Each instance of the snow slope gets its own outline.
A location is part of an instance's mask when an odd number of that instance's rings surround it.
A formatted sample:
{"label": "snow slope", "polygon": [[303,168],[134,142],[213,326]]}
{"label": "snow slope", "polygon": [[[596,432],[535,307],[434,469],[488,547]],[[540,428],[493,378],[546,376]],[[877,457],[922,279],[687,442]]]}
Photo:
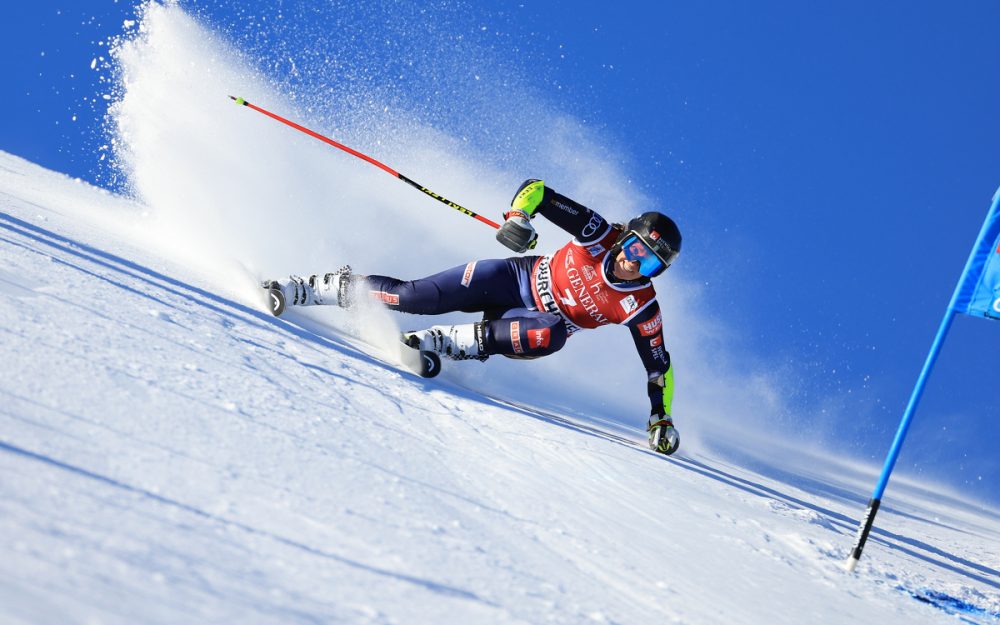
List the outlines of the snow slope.
{"label": "snow slope", "polygon": [[931,487],[893,482],[857,575],[840,570],[873,479],[872,471],[795,449],[770,450],[768,460],[741,455],[740,438],[717,432],[724,455],[689,445],[678,458],[665,459],[642,448],[642,432],[601,421],[593,415],[535,411],[481,395],[460,385],[466,367],[490,367],[493,363],[453,363],[450,379],[427,381],[396,370],[358,349],[356,339],[321,320],[345,311],[273,319],[248,284],[207,277],[208,271],[171,260],[170,239],[152,235],[144,207],[0,152],[0,622],[5,623],[715,623],[907,623],[1000,623],[1000,514]]}

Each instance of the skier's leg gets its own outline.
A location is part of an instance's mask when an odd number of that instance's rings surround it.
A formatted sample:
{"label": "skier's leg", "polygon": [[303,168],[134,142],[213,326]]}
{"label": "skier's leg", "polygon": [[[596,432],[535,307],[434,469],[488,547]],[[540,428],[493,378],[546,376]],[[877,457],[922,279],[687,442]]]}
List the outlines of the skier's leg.
{"label": "skier's leg", "polygon": [[351,270],[348,265],[333,272],[320,276],[315,274],[305,278],[293,275],[284,281],[266,280],[261,284],[268,291],[271,299],[272,313],[279,317],[287,306],[326,305],[346,306]]}
{"label": "skier's leg", "polygon": [[[371,297],[398,311],[419,314],[439,314],[456,311],[470,312],[491,309],[503,310],[530,305],[531,299],[530,272],[537,257],[512,258],[474,261],[421,279],[407,281],[380,275],[356,275],[348,267],[323,275],[313,275],[306,278],[291,275],[287,281],[266,281],[261,285],[273,294],[281,295],[282,306],[305,305],[335,305],[348,308],[357,297]],[[281,314],[275,306],[276,314]]]}
{"label": "skier's leg", "polygon": [[507,309],[524,305],[519,284],[518,265],[522,259],[494,259],[475,261],[449,269],[421,279],[406,281],[387,276],[371,275],[360,278],[354,292],[382,302],[391,309],[409,313],[432,315],[458,311],[473,312],[496,308]]}
{"label": "skier's leg", "polygon": [[549,355],[559,350],[564,346],[568,336],[566,325],[560,317],[551,313],[530,310],[521,308],[507,311],[500,319],[485,322],[486,347],[490,354],[500,354],[513,358],[531,359]]}
{"label": "skier's leg", "polygon": [[515,358],[533,359],[554,353],[563,347],[568,335],[566,327],[561,318],[553,314],[519,308],[508,311],[502,318],[475,323],[446,326],[433,326],[428,329],[407,334],[409,344],[420,349],[431,351],[456,360],[469,359],[485,360],[490,355],[497,354]]}
{"label": "skier's leg", "polygon": [[480,311],[493,308],[506,309],[525,306],[521,286],[523,258],[473,261],[421,279],[407,281],[387,276],[354,274],[346,267],[324,276],[314,275],[304,279],[293,275],[285,282],[272,281],[263,283],[266,288],[280,288],[288,305],[335,305],[346,307],[351,305],[355,297],[371,297],[398,311],[419,314],[439,314],[456,311]]}

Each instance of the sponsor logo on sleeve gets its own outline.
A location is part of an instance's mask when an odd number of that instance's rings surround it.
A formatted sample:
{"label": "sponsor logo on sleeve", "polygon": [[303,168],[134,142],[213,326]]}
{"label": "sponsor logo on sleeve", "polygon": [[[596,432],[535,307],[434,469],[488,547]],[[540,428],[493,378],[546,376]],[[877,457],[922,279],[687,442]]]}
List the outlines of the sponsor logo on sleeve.
{"label": "sponsor logo on sleeve", "polygon": [[519,333],[520,327],[520,321],[512,321],[510,324],[510,332],[513,350],[516,354],[520,354],[524,352]]}
{"label": "sponsor logo on sleeve", "polygon": [[661,345],[652,349],[652,355],[654,359],[660,362],[666,362],[666,353]]}
{"label": "sponsor logo on sleeve", "polygon": [[650,320],[639,324],[639,330],[641,335],[645,337],[649,337],[658,333],[662,327],[662,313],[657,312],[656,316]]}
{"label": "sponsor logo on sleeve", "polygon": [[638,302],[634,295],[630,295],[620,300],[620,305],[624,310],[627,315],[633,312],[638,309]]}
{"label": "sponsor logo on sleeve", "polygon": [[586,248],[587,251],[592,257],[596,257],[605,252],[606,250],[604,246],[600,244],[597,244]]}
{"label": "sponsor logo on sleeve", "polygon": [[552,203],[563,211],[573,215],[578,215],[579,211],[568,205],[560,201],[553,199]]}
{"label": "sponsor logo on sleeve", "polygon": [[470,285],[476,265],[476,260],[467,264],[461,281],[462,286],[468,288]]}
{"label": "sponsor logo on sleeve", "polygon": [[541,328],[543,329],[528,330],[528,336],[529,344],[532,349],[541,349],[548,348],[550,343],[551,333],[550,328]]}
{"label": "sponsor logo on sleeve", "polygon": [[663,337],[659,335],[650,339],[650,346],[655,348],[661,346],[663,343]]}
{"label": "sponsor logo on sleeve", "polygon": [[398,306],[400,299],[398,294],[393,294],[383,291],[370,291],[370,295],[375,299],[391,306]]}
{"label": "sponsor logo on sleeve", "polygon": [[580,235],[585,239],[594,235],[603,222],[603,218],[596,214],[592,214],[588,222]]}

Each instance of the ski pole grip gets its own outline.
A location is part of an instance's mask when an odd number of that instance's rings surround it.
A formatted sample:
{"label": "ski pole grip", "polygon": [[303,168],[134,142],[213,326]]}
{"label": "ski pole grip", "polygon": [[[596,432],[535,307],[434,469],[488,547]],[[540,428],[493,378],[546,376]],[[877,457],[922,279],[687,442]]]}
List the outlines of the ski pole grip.
{"label": "ski pole grip", "polygon": [[522,253],[535,247],[537,243],[537,234],[527,221],[525,221],[526,227],[522,225],[515,220],[507,220],[499,229],[496,234],[496,239],[506,247],[517,253]]}

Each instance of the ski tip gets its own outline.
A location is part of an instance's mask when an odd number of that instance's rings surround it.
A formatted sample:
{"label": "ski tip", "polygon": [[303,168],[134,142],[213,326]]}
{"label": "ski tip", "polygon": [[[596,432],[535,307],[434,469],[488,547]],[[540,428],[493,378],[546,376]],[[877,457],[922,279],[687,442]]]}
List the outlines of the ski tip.
{"label": "ski tip", "polygon": [[273,316],[278,317],[285,311],[285,299],[283,294],[276,282],[270,281],[264,281],[261,286],[267,290],[270,310]]}
{"label": "ski tip", "polygon": [[240,105],[246,105],[247,103],[242,97],[238,97],[230,95],[228,97],[235,102]]}
{"label": "ski tip", "polygon": [[432,378],[437,376],[441,370],[441,362],[439,357],[436,353],[428,351],[420,351],[420,365],[419,376],[426,378]]}
{"label": "ski tip", "polygon": [[269,293],[269,298],[271,305],[271,311],[274,317],[279,317],[285,311],[285,303],[284,298],[279,290],[271,290]]}
{"label": "ski tip", "polygon": [[439,355],[434,352],[426,350],[420,350],[419,345],[419,341],[413,333],[403,332],[400,336],[402,342],[405,347],[413,351],[408,353],[417,355],[417,360],[414,360],[412,356],[403,355],[403,361],[405,365],[420,376],[426,378],[432,378],[437,376],[441,370],[441,361]]}

